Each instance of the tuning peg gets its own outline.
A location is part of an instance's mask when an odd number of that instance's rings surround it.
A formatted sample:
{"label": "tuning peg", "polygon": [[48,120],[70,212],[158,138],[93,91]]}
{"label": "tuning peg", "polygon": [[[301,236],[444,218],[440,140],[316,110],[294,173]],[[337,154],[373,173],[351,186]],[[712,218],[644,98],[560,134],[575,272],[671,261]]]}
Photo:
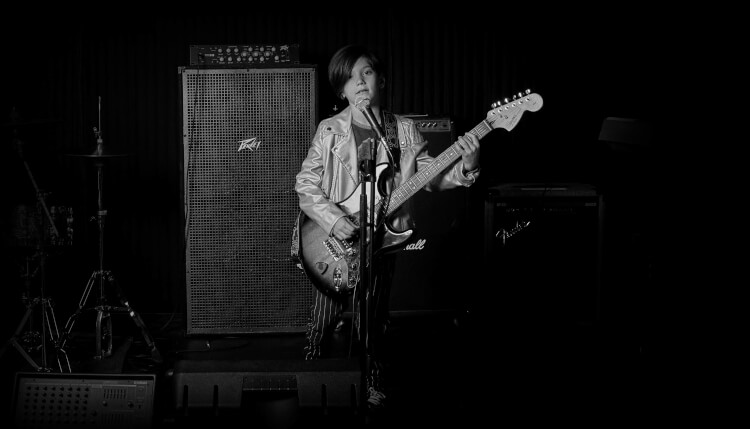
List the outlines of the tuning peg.
{"label": "tuning peg", "polygon": [[519,99],[520,98],[524,97],[523,96],[523,95],[520,91],[518,94]]}
{"label": "tuning peg", "polygon": [[530,89],[526,89],[525,93],[527,94],[525,95],[529,95],[531,93]]}
{"label": "tuning peg", "polygon": [[504,98],[504,102],[506,105],[509,101],[509,99],[508,98]]}
{"label": "tuning peg", "polygon": [[517,98],[518,94],[514,94],[512,98],[514,102]]}

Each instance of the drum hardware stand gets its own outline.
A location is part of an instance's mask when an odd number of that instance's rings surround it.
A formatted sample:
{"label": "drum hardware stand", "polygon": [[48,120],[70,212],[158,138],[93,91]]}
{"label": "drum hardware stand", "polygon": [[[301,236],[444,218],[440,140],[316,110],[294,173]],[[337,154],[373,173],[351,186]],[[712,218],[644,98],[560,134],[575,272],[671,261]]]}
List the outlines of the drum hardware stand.
{"label": "drum hardware stand", "polygon": [[[0,357],[4,354],[5,349],[11,344],[35,370],[41,372],[51,372],[51,368],[48,367],[47,356],[47,342],[52,341],[56,346],[58,370],[61,372],[71,372],[71,366],[66,352],[62,348],[57,346],[58,342],[59,334],[53,307],[51,300],[43,296],[25,299],[27,310],[12,336],[3,347],[0,351]],[[32,348],[37,350],[41,349],[41,365],[36,362],[30,355],[22,344],[29,337],[24,337],[23,332],[24,327],[29,323],[37,307],[41,307],[42,329],[39,340],[41,345],[37,348]],[[33,336],[36,332],[26,332]],[[32,338],[28,342],[32,342],[36,339]]]}
{"label": "drum hardware stand", "polygon": [[[93,287],[98,283],[99,293],[96,305],[92,309],[97,311],[96,324],[96,352],[95,359],[100,359],[111,356],[113,336],[111,314],[115,312],[124,312],[130,315],[137,327],[139,327],[155,361],[161,363],[162,358],[145,325],[140,316],[130,305],[117,284],[111,271],[104,271],[104,222],[107,211],[103,208],[102,199],[103,175],[103,158],[125,156],[105,152],[101,132],[94,126],[94,133],[97,138],[97,147],[93,154],[85,155],[77,155],[94,158],[97,171],[98,209],[97,214],[99,233],[98,258],[98,270],[94,271],[88,281],[81,297],[77,311],[69,318],[64,329],[62,344],[63,347],[68,339],[77,319],[84,310],[88,301]],[[105,292],[105,285],[110,287],[116,294],[122,306],[115,306],[109,305]]]}
{"label": "drum hardware stand", "polygon": [[[112,313],[121,312],[128,313],[140,329],[143,336],[151,351],[152,356],[156,362],[163,362],[160,354],[139,314],[131,307],[128,301],[124,296],[111,271],[100,270],[93,272],[87,283],[79,303],[77,311],[68,319],[64,331],[62,346],[66,343],[78,317],[87,309],[86,304],[95,285],[99,284],[100,295],[95,306],[91,309],[97,311],[96,324],[96,352],[95,359],[100,359],[111,356],[113,347]],[[108,305],[104,290],[105,280],[107,285],[115,291],[122,306],[116,306]]]}
{"label": "drum hardware stand", "polygon": [[[47,360],[47,342],[51,341],[55,345],[58,368],[60,372],[71,372],[70,362],[66,352],[60,345],[60,335],[51,299],[45,296],[46,272],[46,251],[44,247],[44,227],[38,230],[39,238],[38,248],[35,256],[39,256],[39,267],[32,272],[30,265],[31,257],[27,256],[25,278],[26,291],[23,297],[27,309],[13,335],[0,350],[0,358],[4,353],[7,347],[12,345],[35,370],[42,372],[51,372]],[[40,346],[36,349],[41,351],[41,366],[32,358],[19,340],[30,339],[22,334],[28,322],[31,330],[34,312],[41,307],[41,321]],[[17,127],[14,131],[14,142],[17,147],[19,155],[22,160],[28,176],[35,190],[38,204],[42,207],[54,240],[59,240],[59,234],[46,204],[44,196],[38,187],[27,161],[24,157],[22,148],[23,142],[17,137]],[[38,270],[40,274],[40,297],[32,297],[31,286],[33,278]],[[37,332],[26,331],[27,335],[34,337]]]}

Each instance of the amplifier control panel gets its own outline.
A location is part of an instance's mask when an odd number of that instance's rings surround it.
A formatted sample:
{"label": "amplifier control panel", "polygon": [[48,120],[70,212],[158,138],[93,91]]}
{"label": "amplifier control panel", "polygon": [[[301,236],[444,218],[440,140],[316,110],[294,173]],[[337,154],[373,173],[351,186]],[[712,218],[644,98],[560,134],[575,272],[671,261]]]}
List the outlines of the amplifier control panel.
{"label": "amplifier control panel", "polygon": [[415,125],[420,132],[450,132],[452,129],[452,123],[450,118],[407,115],[409,117],[414,121]]}
{"label": "amplifier control panel", "polygon": [[279,45],[249,45],[230,44],[226,45],[190,45],[190,65],[255,65],[278,64],[299,64],[299,46],[295,44]]}

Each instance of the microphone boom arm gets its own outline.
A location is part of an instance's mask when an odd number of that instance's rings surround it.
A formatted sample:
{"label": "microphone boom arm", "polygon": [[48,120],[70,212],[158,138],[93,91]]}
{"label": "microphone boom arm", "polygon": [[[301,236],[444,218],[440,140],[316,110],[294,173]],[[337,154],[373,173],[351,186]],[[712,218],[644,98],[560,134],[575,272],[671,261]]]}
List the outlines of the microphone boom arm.
{"label": "microphone boom arm", "polygon": [[375,131],[377,135],[379,143],[384,147],[388,156],[389,160],[392,165],[395,165],[395,161],[392,153],[385,137],[385,134],[382,128],[376,119],[374,114],[370,106],[370,98],[358,98],[355,105],[364,115],[368,121],[370,125]]}

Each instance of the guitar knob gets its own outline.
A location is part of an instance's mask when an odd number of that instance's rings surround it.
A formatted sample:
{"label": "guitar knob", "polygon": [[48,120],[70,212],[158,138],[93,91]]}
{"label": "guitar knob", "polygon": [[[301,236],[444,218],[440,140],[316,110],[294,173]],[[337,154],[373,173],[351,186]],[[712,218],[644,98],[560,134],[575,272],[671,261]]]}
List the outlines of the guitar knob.
{"label": "guitar knob", "polygon": [[333,278],[333,286],[336,292],[339,292],[341,289],[343,273],[341,268],[340,267],[336,267],[334,271]]}

